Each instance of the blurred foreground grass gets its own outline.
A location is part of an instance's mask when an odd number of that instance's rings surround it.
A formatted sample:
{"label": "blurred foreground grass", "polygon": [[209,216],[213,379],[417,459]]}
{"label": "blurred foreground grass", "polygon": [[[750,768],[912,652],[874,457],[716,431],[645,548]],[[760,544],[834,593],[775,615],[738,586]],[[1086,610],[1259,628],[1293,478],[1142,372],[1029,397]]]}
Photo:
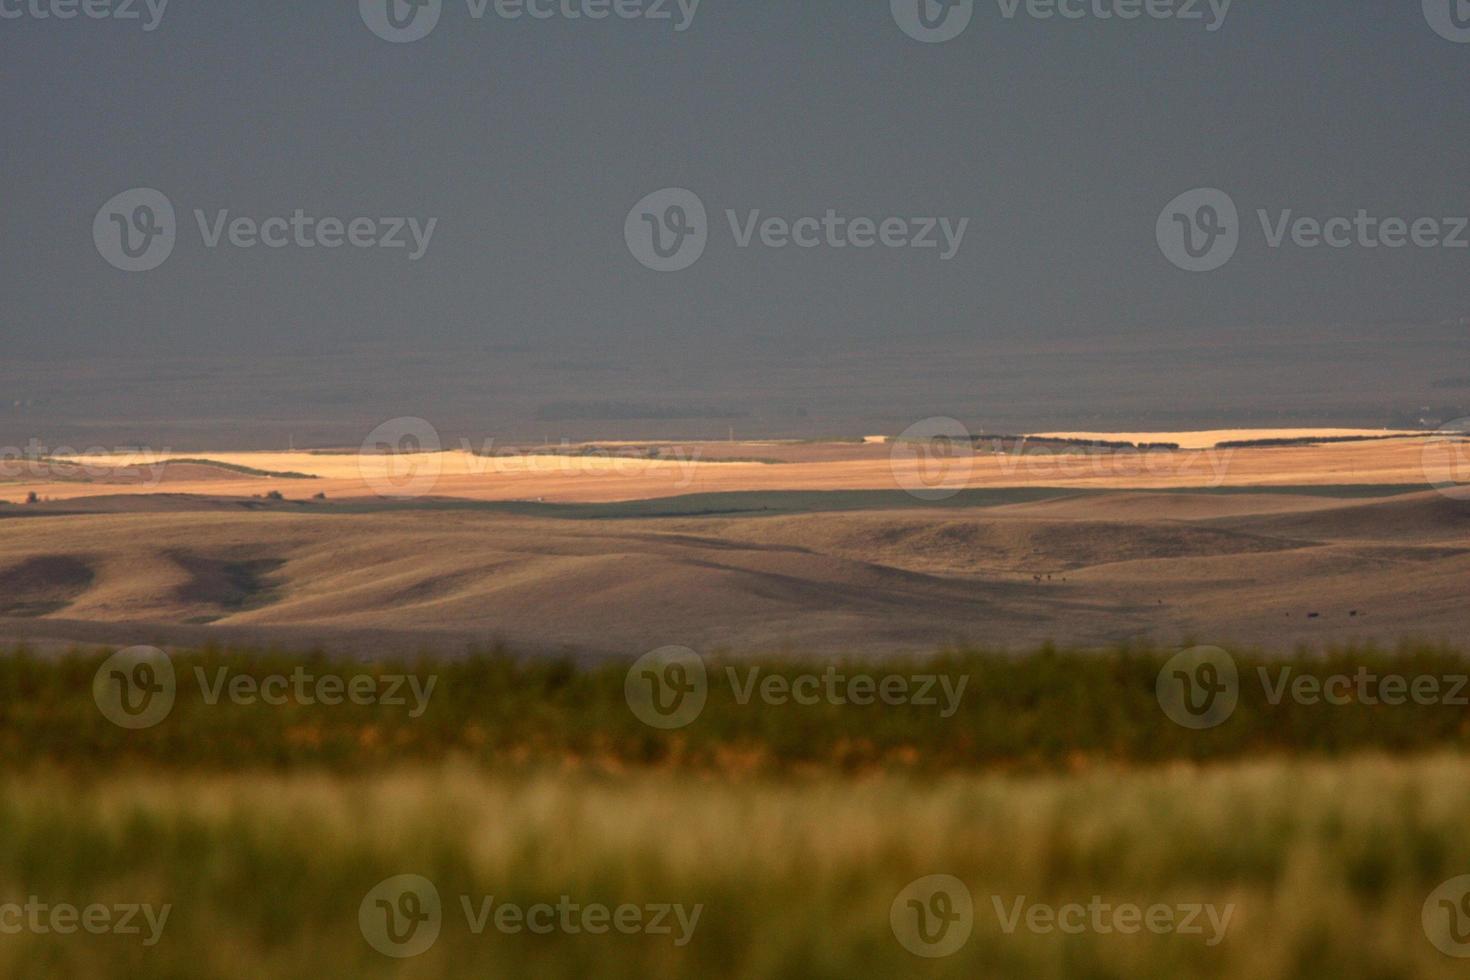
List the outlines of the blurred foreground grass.
{"label": "blurred foreground grass", "polygon": [[[1406,761],[1377,758],[1306,763],[1271,762],[1062,776],[762,780],[738,784],[681,775],[491,777],[462,767],[382,774],[123,775],[90,782],[49,772],[4,780],[0,794],[0,901],[145,902],[173,905],[160,941],[148,949],[138,936],[23,934],[0,936],[0,973],[8,977],[829,977],[1432,978],[1464,975],[1464,963],[1439,954],[1420,927],[1421,906],[1437,883],[1470,870],[1470,766],[1455,756]],[[577,903],[703,906],[689,942],[679,947],[673,935],[474,933],[460,901],[555,905],[564,894]],[[1027,903],[1233,904],[1223,942],[1203,935],[1006,933],[993,903],[1009,908],[1023,895]],[[408,872],[432,880],[443,903],[438,941],[414,959],[392,960],[370,948],[358,924],[358,906],[378,881]],[[974,896],[973,935],[953,957],[916,958],[894,938],[889,907],[909,881],[931,874],[953,874]]]}
{"label": "blurred foreground grass", "polygon": [[[1259,668],[1315,677],[1362,673],[1445,680],[1467,672],[1454,650],[1409,646],[1393,652],[1351,651],[1283,663],[1239,655],[1240,703],[1226,723],[1207,731],[1184,730],[1163,715],[1154,686],[1167,654],[1142,649],[1089,654],[1048,650],[1017,658],[963,651],[924,661],[841,665],[844,675],[946,675],[966,691],[947,718],[940,706],[739,703],[725,666],[747,678],[748,663],[711,661],[708,704],[687,728],[659,732],[637,720],[624,698],[625,664],[591,669],[498,656],[381,664],[222,650],[172,655],[178,691],[170,713],[153,727],[127,731],[104,718],[92,691],[103,653],[46,659],[15,650],[0,661],[0,977],[655,977],[1430,978],[1463,975],[1466,965],[1434,948],[1420,915],[1440,883],[1470,872],[1470,711],[1458,704],[1272,704],[1252,677]],[[207,702],[194,671],[208,679],[412,674],[435,687],[419,715],[406,705]],[[486,899],[495,904],[700,907],[687,933],[671,915],[672,934],[503,931],[471,928]],[[1014,908],[1094,903],[1231,908],[1221,942],[1203,917],[1201,934],[1005,929]],[[930,875],[953,875],[973,897],[973,934],[952,956],[927,960],[904,948],[889,913],[908,884]],[[432,881],[442,904],[437,939],[418,956],[392,959],[371,946],[358,912],[375,885],[402,874]],[[171,909],[154,945],[141,935],[10,928],[30,898],[46,906],[139,903]],[[762,661],[761,676],[821,673],[826,665]]]}

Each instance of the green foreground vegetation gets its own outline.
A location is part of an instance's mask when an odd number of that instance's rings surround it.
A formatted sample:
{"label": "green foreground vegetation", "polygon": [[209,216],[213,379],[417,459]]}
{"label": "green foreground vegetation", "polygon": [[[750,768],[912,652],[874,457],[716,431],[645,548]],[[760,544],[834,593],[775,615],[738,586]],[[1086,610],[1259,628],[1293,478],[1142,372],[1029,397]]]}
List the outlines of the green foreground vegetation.
{"label": "green foreground vegetation", "polygon": [[[1470,746],[1470,687],[1452,681],[1470,674],[1470,660],[1447,647],[1408,644],[1395,651],[1355,650],[1288,659],[1238,653],[1239,705],[1225,723],[1203,732],[1179,727],[1160,709],[1155,683],[1172,650],[1123,649],[1102,653],[1047,650],[1021,657],[962,650],[911,661],[825,663],[709,658],[707,703],[694,722],[671,732],[650,728],[630,710],[624,694],[628,663],[580,667],[569,661],[517,659],[502,653],[387,663],[223,649],[172,655],[177,694],[168,717],[143,731],[120,728],[99,712],[92,687],[104,653],[45,658],[18,649],[0,657],[0,748],[8,760],[86,771],[131,766],[212,772],[225,768],[311,768],[350,772],[456,760],[501,773],[569,767],[616,773],[646,767],[723,774],[778,774],[983,771],[1034,772],[1104,763],[1138,764],[1259,758],[1264,752],[1326,756],[1363,751],[1407,754]],[[1393,678],[1437,684],[1438,704],[1396,704],[1359,696],[1359,679]],[[1309,703],[1288,693],[1305,683],[1347,677],[1349,704]],[[905,704],[883,704],[876,685],[886,678],[902,679]],[[344,693],[348,679],[371,680],[372,703],[353,703]],[[814,706],[762,697],[766,689],[818,694]],[[286,704],[269,705],[260,692],[282,694]],[[339,704],[322,704],[333,682]],[[284,677],[278,690],[264,682]]]}
{"label": "green foreground vegetation", "polygon": [[[1447,648],[1411,647],[1278,661],[1238,655],[1240,705],[1218,728],[1193,732],[1167,720],[1154,693],[1166,652],[1039,653],[1020,658],[959,651],[925,661],[840,665],[834,674],[967,679],[949,718],[938,705],[739,703],[752,664],[711,660],[705,709],[685,728],[660,732],[639,722],[624,699],[625,665],[589,668],[492,656],[382,664],[220,649],[172,656],[178,691],[170,713],[151,727],[129,731],[106,720],[92,694],[103,653],[45,658],[14,650],[0,660],[0,975],[128,977],[1050,977],[1431,978],[1463,975],[1466,963],[1435,948],[1420,917],[1438,886],[1470,871],[1469,710],[1457,704],[1368,704],[1358,683],[1343,704],[1273,703],[1258,677],[1401,677],[1447,702],[1470,664]],[[909,883],[940,874],[962,883],[973,904],[969,939],[950,956],[924,959],[907,949],[890,914]],[[437,938],[415,957],[394,959],[373,948],[359,914],[383,916],[369,892],[398,875],[423,876],[438,894]],[[255,688],[323,694],[322,678],[374,677],[379,693],[407,672],[428,700],[399,685],[405,704],[242,703]],[[137,902],[169,915],[156,930],[140,912],[135,933],[57,932],[46,915],[58,905],[121,907]],[[636,909],[649,929],[589,934],[586,909]],[[1180,929],[1122,931],[1111,909],[1169,910]],[[826,676],[826,665],[762,662],[760,677]],[[1048,908],[1085,910],[1081,932],[1046,928]],[[534,934],[516,914],[541,906],[552,931]],[[406,917],[428,907],[389,904]]]}

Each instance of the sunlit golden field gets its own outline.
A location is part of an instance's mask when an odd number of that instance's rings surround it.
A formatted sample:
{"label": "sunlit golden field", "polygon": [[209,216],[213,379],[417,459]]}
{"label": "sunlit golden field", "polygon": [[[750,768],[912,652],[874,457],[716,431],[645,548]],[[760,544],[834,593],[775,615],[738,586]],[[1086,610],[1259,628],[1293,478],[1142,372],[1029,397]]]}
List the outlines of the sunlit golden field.
{"label": "sunlit golden field", "polygon": [[[1075,434],[1133,441],[1182,441],[1182,449],[1082,455],[1055,447],[1034,447],[1025,454],[990,449],[982,439],[974,453],[936,455],[895,453],[892,444],[869,441],[837,444],[778,442],[628,444],[615,442],[590,446],[512,447],[467,442],[424,453],[215,452],[184,454],[157,451],[59,456],[86,472],[67,472],[21,460],[6,460],[0,476],[13,493],[63,499],[107,493],[165,492],[248,496],[274,490],[293,496],[323,492],[334,498],[391,495],[451,497],[482,500],[617,501],[713,492],[882,489],[937,482],[948,488],[975,487],[1184,488],[1335,485],[1425,485],[1452,473],[1469,482],[1464,444],[1426,434],[1298,446],[1217,448],[1215,443],[1235,438],[1341,437],[1350,430],[1224,430],[1206,433]],[[199,465],[166,466],[170,459],[204,460],[269,473],[296,473],[316,479],[280,479]]]}
{"label": "sunlit golden field", "polygon": [[1052,438],[1094,440],[1113,440],[1140,443],[1174,443],[1185,449],[1210,449],[1222,443],[1263,440],[1324,438],[1328,439],[1363,438],[1380,438],[1391,435],[1410,436],[1423,434],[1406,431],[1354,428],[1244,428],[1157,432],[1111,432],[1107,433],[1079,431],[1045,432],[1034,434],[1039,438]]}

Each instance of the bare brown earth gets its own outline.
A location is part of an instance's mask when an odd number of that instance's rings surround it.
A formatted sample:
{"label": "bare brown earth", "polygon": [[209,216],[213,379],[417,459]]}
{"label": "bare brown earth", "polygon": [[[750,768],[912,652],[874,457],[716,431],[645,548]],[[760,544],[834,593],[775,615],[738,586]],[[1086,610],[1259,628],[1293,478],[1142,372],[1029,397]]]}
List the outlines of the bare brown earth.
{"label": "bare brown earth", "polygon": [[[667,644],[747,654],[774,652],[821,655],[930,651],[953,642],[1017,649],[1048,640],[1091,647],[1141,639],[1169,645],[1193,641],[1283,649],[1299,644],[1393,643],[1407,636],[1463,642],[1470,631],[1470,501],[1430,490],[1348,500],[1325,489],[1320,493],[1055,493],[1048,499],[980,506],[648,518],[563,516],[553,508],[526,515],[488,507],[355,508],[334,503],[132,494],[0,509],[0,634],[50,647],[72,643],[259,643],[301,648],[319,645],[363,655],[429,648],[452,651],[499,641],[527,653],[566,652],[588,657],[636,654]],[[1296,468],[1297,450],[1276,450]]]}

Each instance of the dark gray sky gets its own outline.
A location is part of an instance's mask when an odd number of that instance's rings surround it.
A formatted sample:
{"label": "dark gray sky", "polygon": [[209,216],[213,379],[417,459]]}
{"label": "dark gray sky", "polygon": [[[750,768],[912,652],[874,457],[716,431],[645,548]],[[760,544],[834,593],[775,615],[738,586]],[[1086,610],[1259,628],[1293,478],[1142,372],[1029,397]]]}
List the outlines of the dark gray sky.
{"label": "dark gray sky", "polygon": [[[446,0],[436,30],[416,43],[390,44],[371,33],[352,0],[295,4],[173,0],[152,33],[137,21],[36,19],[25,0],[0,0],[18,19],[0,19],[0,175],[0,345],[9,361],[293,355],[336,387],[352,383],[315,356],[364,347],[391,358],[533,349],[559,397],[569,380],[556,366],[584,350],[657,353],[705,372],[729,349],[780,352],[784,345],[848,352],[952,343],[959,349],[1075,342],[1106,350],[1115,336],[1172,346],[1182,336],[1228,344],[1234,330],[1272,326],[1283,339],[1330,343],[1337,324],[1358,343],[1367,325],[1392,345],[1400,325],[1446,324],[1470,315],[1470,249],[1268,248],[1255,210],[1315,216],[1470,216],[1469,45],[1440,37],[1416,0],[1318,4],[1237,0],[1216,32],[1199,21],[1005,18],[997,0],[978,0],[969,30],[945,44],[918,43],[899,30],[887,0],[704,0],[686,32],[667,21],[472,18],[465,0]],[[971,220],[961,251],[946,263],[932,250],[735,247],[725,209],[770,215],[949,216]],[[428,253],[416,263],[403,250],[204,247],[193,209],[251,216],[408,216],[439,219]],[[624,244],[624,218],[643,195],[670,186],[693,189],[710,211],[710,244],[693,268],[663,275],[643,268]],[[1241,210],[1241,243],[1232,262],[1212,273],[1181,272],[1161,253],[1154,226],[1167,201],[1197,186],[1225,189]],[[119,272],[97,254],[91,225],[104,201],[134,186],[160,189],[177,209],[178,239],[171,258],[150,273]],[[612,376],[575,386],[586,398],[636,398]],[[1181,356],[1177,368],[1208,383],[1210,359]],[[1463,326],[1446,334],[1464,355]]]}

